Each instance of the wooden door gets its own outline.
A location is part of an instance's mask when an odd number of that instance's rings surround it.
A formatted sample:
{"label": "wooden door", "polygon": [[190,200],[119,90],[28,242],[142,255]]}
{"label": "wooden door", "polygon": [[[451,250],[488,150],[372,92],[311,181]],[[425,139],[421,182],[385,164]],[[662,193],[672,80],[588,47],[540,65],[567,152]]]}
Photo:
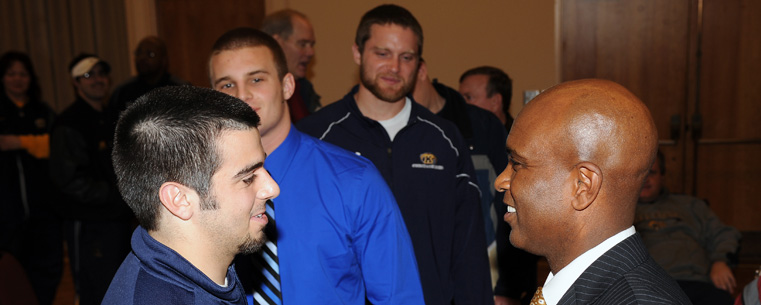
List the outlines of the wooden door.
{"label": "wooden door", "polygon": [[682,178],[685,170],[683,154],[685,150],[684,136],[679,131],[683,129],[688,95],[689,46],[690,12],[689,1],[657,1],[643,0],[621,1],[572,0],[561,2],[560,30],[561,46],[561,73],[563,81],[586,78],[600,78],[612,80],[628,88],[650,108],[659,132],[661,148],[667,157],[666,167],[669,173],[666,178],[668,187],[674,192],[685,192],[685,184]]}
{"label": "wooden door", "polygon": [[761,52],[761,8],[758,1],[692,0],[668,1],[630,0],[563,0],[561,4],[561,70],[563,81],[590,77],[610,79],[627,87],[647,104],[651,111],[659,131],[660,146],[667,159],[666,186],[674,192],[691,194],[708,200],[712,208],[723,221],[745,231],[761,229],[757,214],[761,213],[761,199],[752,191],[761,187],[761,130],[752,121],[761,117]]}
{"label": "wooden door", "polygon": [[741,230],[761,230],[761,195],[761,128],[758,121],[761,116],[761,0],[703,0],[702,22],[699,75],[698,100],[691,104],[690,111],[700,116],[702,127],[696,135],[694,167],[696,174],[694,191],[698,197],[709,199],[712,208],[724,222],[731,224]]}
{"label": "wooden door", "polygon": [[181,78],[186,80],[197,86],[209,87],[208,60],[211,48],[216,39],[230,29],[243,26],[259,28],[265,14],[263,0],[224,0],[220,1],[200,0],[156,0],[156,9],[159,37],[166,41],[171,68],[169,68]]}

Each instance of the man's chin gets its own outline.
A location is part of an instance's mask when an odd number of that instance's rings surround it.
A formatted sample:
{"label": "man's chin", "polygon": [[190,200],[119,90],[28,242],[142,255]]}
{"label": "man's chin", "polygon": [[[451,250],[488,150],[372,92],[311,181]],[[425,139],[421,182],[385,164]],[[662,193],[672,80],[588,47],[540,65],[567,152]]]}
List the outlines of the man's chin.
{"label": "man's chin", "polygon": [[526,251],[531,252],[527,249],[527,245],[522,238],[521,239],[518,233],[517,235],[514,228],[513,228],[510,233],[509,238],[510,243],[515,247]]}
{"label": "man's chin", "polygon": [[255,238],[248,235],[246,239],[239,247],[239,254],[251,254],[259,251],[264,244],[267,240],[266,235],[262,233]]}

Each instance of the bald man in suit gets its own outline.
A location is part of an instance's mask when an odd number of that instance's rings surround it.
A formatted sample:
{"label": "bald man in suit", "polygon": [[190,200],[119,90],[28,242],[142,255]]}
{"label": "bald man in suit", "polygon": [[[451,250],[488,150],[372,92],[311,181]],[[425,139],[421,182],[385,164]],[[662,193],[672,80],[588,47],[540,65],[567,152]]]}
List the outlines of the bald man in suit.
{"label": "bald man in suit", "polygon": [[496,190],[505,191],[504,202],[509,208],[503,219],[512,226],[510,241],[517,247],[547,258],[551,272],[544,286],[537,291],[535,299],[543,299],[548,304],[690,304],[679,287],[650,256],[632,225],[637,199],[644,180],[654,160],[657,149],[657,132],[647,107],[625,88],[610,81],[589,79],[563,83],[546,90],[527,105],[517,117],[507,140],[508,166],[495,182]]}

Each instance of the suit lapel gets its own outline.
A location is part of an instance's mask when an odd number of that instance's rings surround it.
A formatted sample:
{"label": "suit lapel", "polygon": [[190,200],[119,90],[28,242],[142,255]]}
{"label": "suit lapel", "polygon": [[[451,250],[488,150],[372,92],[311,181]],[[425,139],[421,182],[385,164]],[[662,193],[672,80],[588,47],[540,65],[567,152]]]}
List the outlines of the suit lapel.
{"label": "suit lapel", "polygon": [[644,262],[647,258],[648,254],[638,234],[634,234],[616,245],[605,253],[586,269],[563,296],[560,300],[558,304],[562,305],[579,304],[587,304],[591,303],[608,289],[608,288],[625,274]]}

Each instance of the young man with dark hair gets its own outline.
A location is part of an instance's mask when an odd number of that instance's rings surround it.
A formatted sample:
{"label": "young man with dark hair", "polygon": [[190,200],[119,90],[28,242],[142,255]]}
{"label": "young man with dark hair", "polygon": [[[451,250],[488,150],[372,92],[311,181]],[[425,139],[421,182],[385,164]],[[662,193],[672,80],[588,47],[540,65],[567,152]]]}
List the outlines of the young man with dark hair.
{"label": "young man with dark hair", "polygon": [[251,277],[254,301],[260,304],[367,304],[424,304],[412,246],[401,214],[391,192],[371,162],[335,146],[301,133],[292,126],[286,101],[294,92],[294,77],[287,69],[286,58],[276,40],[261,31],[240,27],[223,34],[213,46],[210,61],[210,79],[214,89],[242,99],[261,116],[262,124],[259,128],[264,149],[269,154],[267,167],[284,192],[268,209],[268,214],[276,225],[267,234],[270,240],[261,255],[237,260],[241,267],[247,258],[255,268],[238,271],[242,278]]}
{"label": "young man with dark hair", "polygon": [[265,202],[279,195],[279,188],[264,168],[265,155],[258,132],[259,117],[244,103],[227,95],[198,87],[180,86],[156,89],[143,96],[123,113],[116,130],[113,157],[120,190],[141,224],[132,235],[132,252],[125,260],[112,282],[102,304],[246,304],[245,294],[231,264],[236,254],[256,252],[265,242],[263,230],[268,221],[265,213]]}
{"label": "young man with dark hair", "polygon": [[381,5],[367,12],[361,19],[353,48],[354,61],[360,66],[360,84],[339,101],[328,106],[300,122],[299,128],[309,134],[340,146],[372,160],[394,193],[410,233],[417,258],[426,304],[493,304],[487,257],[487,247],[474,169],[467,147],[456,126],[432,113],[409,98],[415,84],[422,48],[423,37],[421,26],[409,11],[396,5]]}

